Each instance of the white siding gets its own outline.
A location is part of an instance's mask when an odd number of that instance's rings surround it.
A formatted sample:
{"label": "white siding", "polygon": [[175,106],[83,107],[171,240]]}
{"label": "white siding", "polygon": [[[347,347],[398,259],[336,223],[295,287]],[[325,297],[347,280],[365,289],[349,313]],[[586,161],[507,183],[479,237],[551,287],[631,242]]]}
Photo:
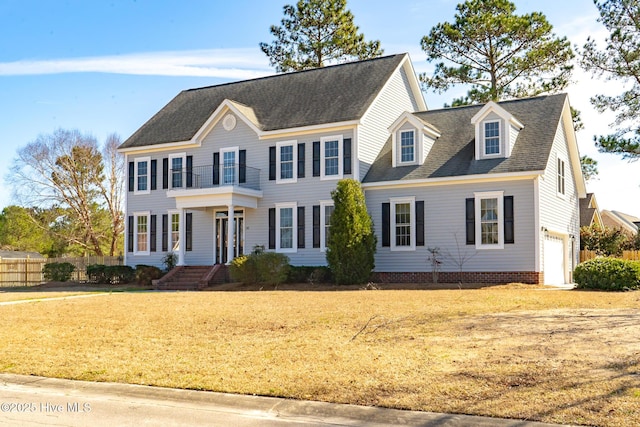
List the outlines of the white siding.
{"label": "white siding", "polygon": [[[540,199],[539,203],[540,215],[540,229],[551,233],[564,235],[567,245],[567,252],[566,256],[569,261],[572,251],[574,259],[573,266],[577,263],[579,255],[579,202],[575,180],[564,127],[561,120],[558,124],[553,145],[544,174],[540,181]],[[560,197],[557,193],[557,160],[559,155],[565,162],[565,197]],[[541,232],[539,245],[540,255],[540,270],[545,264],[544,243],[545,233]],[[573,251],[569,248],[573,241]],[[572,241],[569,236],[576,236]],[[568,268],[572,267],[570,262]]]}
{"label": "white siding", "polygon": [[390,137],[388,127],[405,111],[415,112],[418,108],[416,100],[413,96],[405,69],[402,67],[398,72],[394,74],[378,96],[375,103],[371,107],[358,130],[357,156],[359,160],[360,179],[363,179],[382,148]]}
{"label": "white siding", "polygon": [[[431,265],[427,262],[428,248],[439,248],[444,260],[441,271],[450,272],[460,271],[454,259],[462,256],[469,259],[463,263],[462,271],[483,272],[522,271],[534,271],[535,264],[533,255],[535,246],[534,219],[534,192],[532,179],[499,183],[446,185],[405,189],[383,190],[367,190],[365,194],[369,211],[372,216],[378,241],[375,266],[375,270],[381,272],[431,272]],[[515,244],[504,244],[504,249],[476,250],[474,245],[466,245],[465,223],[465,199],[474,197],[474,192],[503,191],[505,196],[514,196]],[[425,201],[425,247],[416,247],[416,251],[393,252],[387,247],[382,247],[382,203],[389,202],[390,197],[406,197],[415,196],[416,201]]]}

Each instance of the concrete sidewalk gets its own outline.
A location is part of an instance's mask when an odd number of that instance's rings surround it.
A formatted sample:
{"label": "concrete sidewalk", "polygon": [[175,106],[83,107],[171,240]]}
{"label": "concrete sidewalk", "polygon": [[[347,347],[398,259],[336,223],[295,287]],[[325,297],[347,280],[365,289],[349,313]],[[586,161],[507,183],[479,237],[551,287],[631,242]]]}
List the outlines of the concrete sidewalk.
{"label": "concrete sidewalk", "polygon": [[25,426],[86,426],[129,426],[152,425],[175,426],[262,426],[266,427],[287,426],[414,426],[426,427],[435,426],[458,427],[464,426],[489,427],[548,427],[556,425],[516,420],[410,411],[255,396],[185,390],[125,384],[88,382],[9,374],[0,374],[0,425]]}

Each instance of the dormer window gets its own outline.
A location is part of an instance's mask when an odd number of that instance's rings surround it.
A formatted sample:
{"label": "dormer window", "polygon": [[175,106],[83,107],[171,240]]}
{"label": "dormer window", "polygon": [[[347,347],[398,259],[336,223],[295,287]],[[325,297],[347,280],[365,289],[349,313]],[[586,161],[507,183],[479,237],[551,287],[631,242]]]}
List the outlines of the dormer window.
{"label": "dormer window", "polygon": [[401,154],[400,163],[413,163],[415,160],[415,133],[412,129],[411,131],[404,131],[400,132],[400,150]]}
{"label": "dormer window", "polygon": [[488,156],[493,155],[500,155],[500,121],[489,121],[484,123],[484,154]]}
{"label": "dormer window", "polygon": [[507,110],[491,100],[477,112],[471,119],[471,123],[475,128],[475,160],[502,158],[506,158],[510,157],[512,149],[518,138],[518,134],[525,126]]}

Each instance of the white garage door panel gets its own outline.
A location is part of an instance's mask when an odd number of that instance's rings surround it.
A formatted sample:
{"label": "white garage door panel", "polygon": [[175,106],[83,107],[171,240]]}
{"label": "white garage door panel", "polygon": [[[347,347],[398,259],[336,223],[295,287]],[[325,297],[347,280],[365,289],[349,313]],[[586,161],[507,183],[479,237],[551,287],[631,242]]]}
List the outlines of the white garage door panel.
{"label": "white garage door panel", "polygon": [[564,241],[562,238],[553,236],[547,236],[544,243],[544,281],[548,284],[564,284],[565,282],[564,272],[565,268],[564,263]]}

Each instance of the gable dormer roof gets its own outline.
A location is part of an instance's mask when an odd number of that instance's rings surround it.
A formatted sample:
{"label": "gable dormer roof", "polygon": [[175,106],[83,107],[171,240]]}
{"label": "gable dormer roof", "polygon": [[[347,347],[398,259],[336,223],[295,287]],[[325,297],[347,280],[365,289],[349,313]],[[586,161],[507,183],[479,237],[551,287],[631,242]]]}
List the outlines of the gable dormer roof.
{"label": "gable dormer roof", "polygon": [[488,115],[493,112],[499,116],[506,121],[514,125],[517,129],[521,130],[524,126],[513,114],[506,110],[497,103],[493,101],[488,101],[471,119],[471,124],[475,125],[484,119]]}
{"label": "gable dormer roof", "polygon": [[[143,147],[152,145],[190,141],[204,126],[223,102],[229,100],[251,109],[257,129],[262,132],[360,120],[396,69],[411,62],[407,54],[399,54],[362,61],[291,73],[287,73],[261,78],[183,91],[179,94],[121,145],[120,149]],[[418,103],[424,109],[424,101],[421,94]]]}
{"label": "gable dormer roof", "polygon": [[475,105],[412,113],[418,118],[434,126],[442,133],[434,143],[423,165],[392,168],[392,143],[390,137],[364,178],[363,183],[389,181],[406,181],[437,178],[447,178],[471,175],[506,173],[539,172],[545,170],[550,156],[558,124],[562,121],[566,125],[564,118],[568,113],[570,127],[570,112],[564,110],[568,107],[566,93],[500,102],[498,106],[517,119],[524,126],[519,133],[510,157],[475,160],[475,127],[470,122],[486,105]]}

